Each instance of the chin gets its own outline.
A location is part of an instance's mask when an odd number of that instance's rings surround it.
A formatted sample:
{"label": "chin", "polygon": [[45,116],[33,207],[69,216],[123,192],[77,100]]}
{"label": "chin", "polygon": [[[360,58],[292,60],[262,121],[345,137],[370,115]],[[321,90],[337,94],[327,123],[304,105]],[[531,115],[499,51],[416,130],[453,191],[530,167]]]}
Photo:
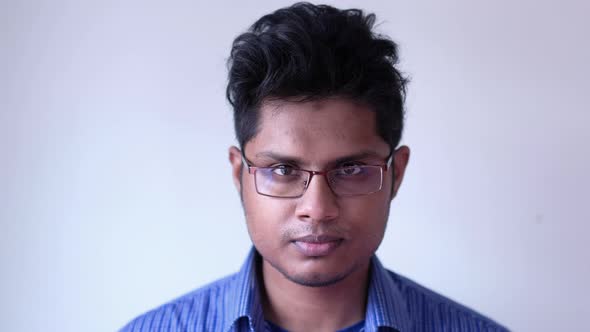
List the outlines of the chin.
{"label": "chin", "polygon": [[347,277],[349,274],[333,275],[313,274],[295,275],[291,275],[283,273],[284,276],[291,281],[302,286],[311,287],[323,287],[330,286],[336,284]]}
{"label": "chin", "polygon": [[281,265],[271,260],[266,260],[271,266],[287,279],[299,285],[309,287],[323,287],[333,285],[345,279],[355,271],[357,270],[358,266],[352,262],[346,266],[330,267],[328,262],[322,262],[319,258],[317,262],[310,264],[299,262],[289,262],[291,263]]}

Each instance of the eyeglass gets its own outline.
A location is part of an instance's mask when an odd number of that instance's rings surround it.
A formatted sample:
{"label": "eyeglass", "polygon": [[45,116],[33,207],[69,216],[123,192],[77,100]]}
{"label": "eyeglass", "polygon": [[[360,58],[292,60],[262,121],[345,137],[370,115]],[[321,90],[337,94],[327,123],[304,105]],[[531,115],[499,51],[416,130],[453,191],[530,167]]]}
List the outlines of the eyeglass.
{"label": "eyeglass", "polygon": [[311,180],[314,175],[324,175],[330,188],[335,195],[340,196],[358,196],[371,194],[380,191],[383,185],[383,174],[390,168],[393,158],[393,152],[387,157],[385,165],[355,165],[342,167],[321,171],[314,171],[294,168],[286,165],[282,165],[270,167],[260,167],[254,166],[247,159],[242,150],[242,158],[244,163],[248,168],[248,174],[254,174],[256,191],[261,195],[282,198],[297,198],[302,196],[308,187]]}

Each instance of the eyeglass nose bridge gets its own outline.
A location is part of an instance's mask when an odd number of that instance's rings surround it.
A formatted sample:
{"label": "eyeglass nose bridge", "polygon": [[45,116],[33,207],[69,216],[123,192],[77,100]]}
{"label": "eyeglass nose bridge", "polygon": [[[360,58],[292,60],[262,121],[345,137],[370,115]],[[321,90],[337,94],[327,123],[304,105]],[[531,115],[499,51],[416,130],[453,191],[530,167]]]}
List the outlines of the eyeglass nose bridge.
{"label": "eyeglass nose bridge", "polygon": [[303,194],[302,192],[301,196],[303,196],[307,190],[315,174],[316,175],[320,175],[324,176],[327,184],[331,191],[334,195],[338,196],[332,187],[332,185],[327,174],[334,170],[330,170],[318,171],[306,170],[300,170],[306,172],[308,175],[308,177],[304,184]]}

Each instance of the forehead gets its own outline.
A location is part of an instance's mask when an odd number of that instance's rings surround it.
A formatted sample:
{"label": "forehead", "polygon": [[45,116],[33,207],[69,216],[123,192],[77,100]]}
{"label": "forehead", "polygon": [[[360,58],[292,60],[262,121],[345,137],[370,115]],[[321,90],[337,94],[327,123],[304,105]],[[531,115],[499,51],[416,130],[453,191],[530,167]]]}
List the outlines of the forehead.
{"label": "forehead", "polygon": [[388,156],[389,148],[388,144],[378,135],[376,127],[375,114],[368,106],[347,99],[337,98],[332,98],[314,101],[300,102],[291,102],[282,100],[265,102],[260,109],[260,114],[257,134],[248,144],[248,150],[252,149],[254,153],[265,152],[269,151],[298,157],[313,162],[326,162],[346,155],[369,151],[374,151],[376,155]]}

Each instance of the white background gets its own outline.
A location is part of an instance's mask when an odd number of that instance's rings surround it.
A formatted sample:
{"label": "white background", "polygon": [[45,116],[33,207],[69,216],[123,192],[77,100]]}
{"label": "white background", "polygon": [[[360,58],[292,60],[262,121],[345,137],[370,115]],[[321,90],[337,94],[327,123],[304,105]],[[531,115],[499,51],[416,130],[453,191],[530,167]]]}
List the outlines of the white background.
{"label": "white background", "polygon": [[[290,3],[285,1],[230,2],[226,1],[0,1],[0,331],[114,331],[140,313],[238,269],[250,245],[227,159],[227,148],[234,143],[232,116],[224,95],[227,58],[233,38],[263,14]],[[378,253],[386,266],[477,310],[518,331],[582,331],[590,312],[590,256],[587,243],[590,232],[590,138],[588,104],[590,89],[589,5],[587,1],[357,1],[330,2],[342,7],[361,7],[378,14],[379,28],[400,44],[402,69],[411,76],[405,142],[413,151],[403,188],[393,205],[386,237]]]}

